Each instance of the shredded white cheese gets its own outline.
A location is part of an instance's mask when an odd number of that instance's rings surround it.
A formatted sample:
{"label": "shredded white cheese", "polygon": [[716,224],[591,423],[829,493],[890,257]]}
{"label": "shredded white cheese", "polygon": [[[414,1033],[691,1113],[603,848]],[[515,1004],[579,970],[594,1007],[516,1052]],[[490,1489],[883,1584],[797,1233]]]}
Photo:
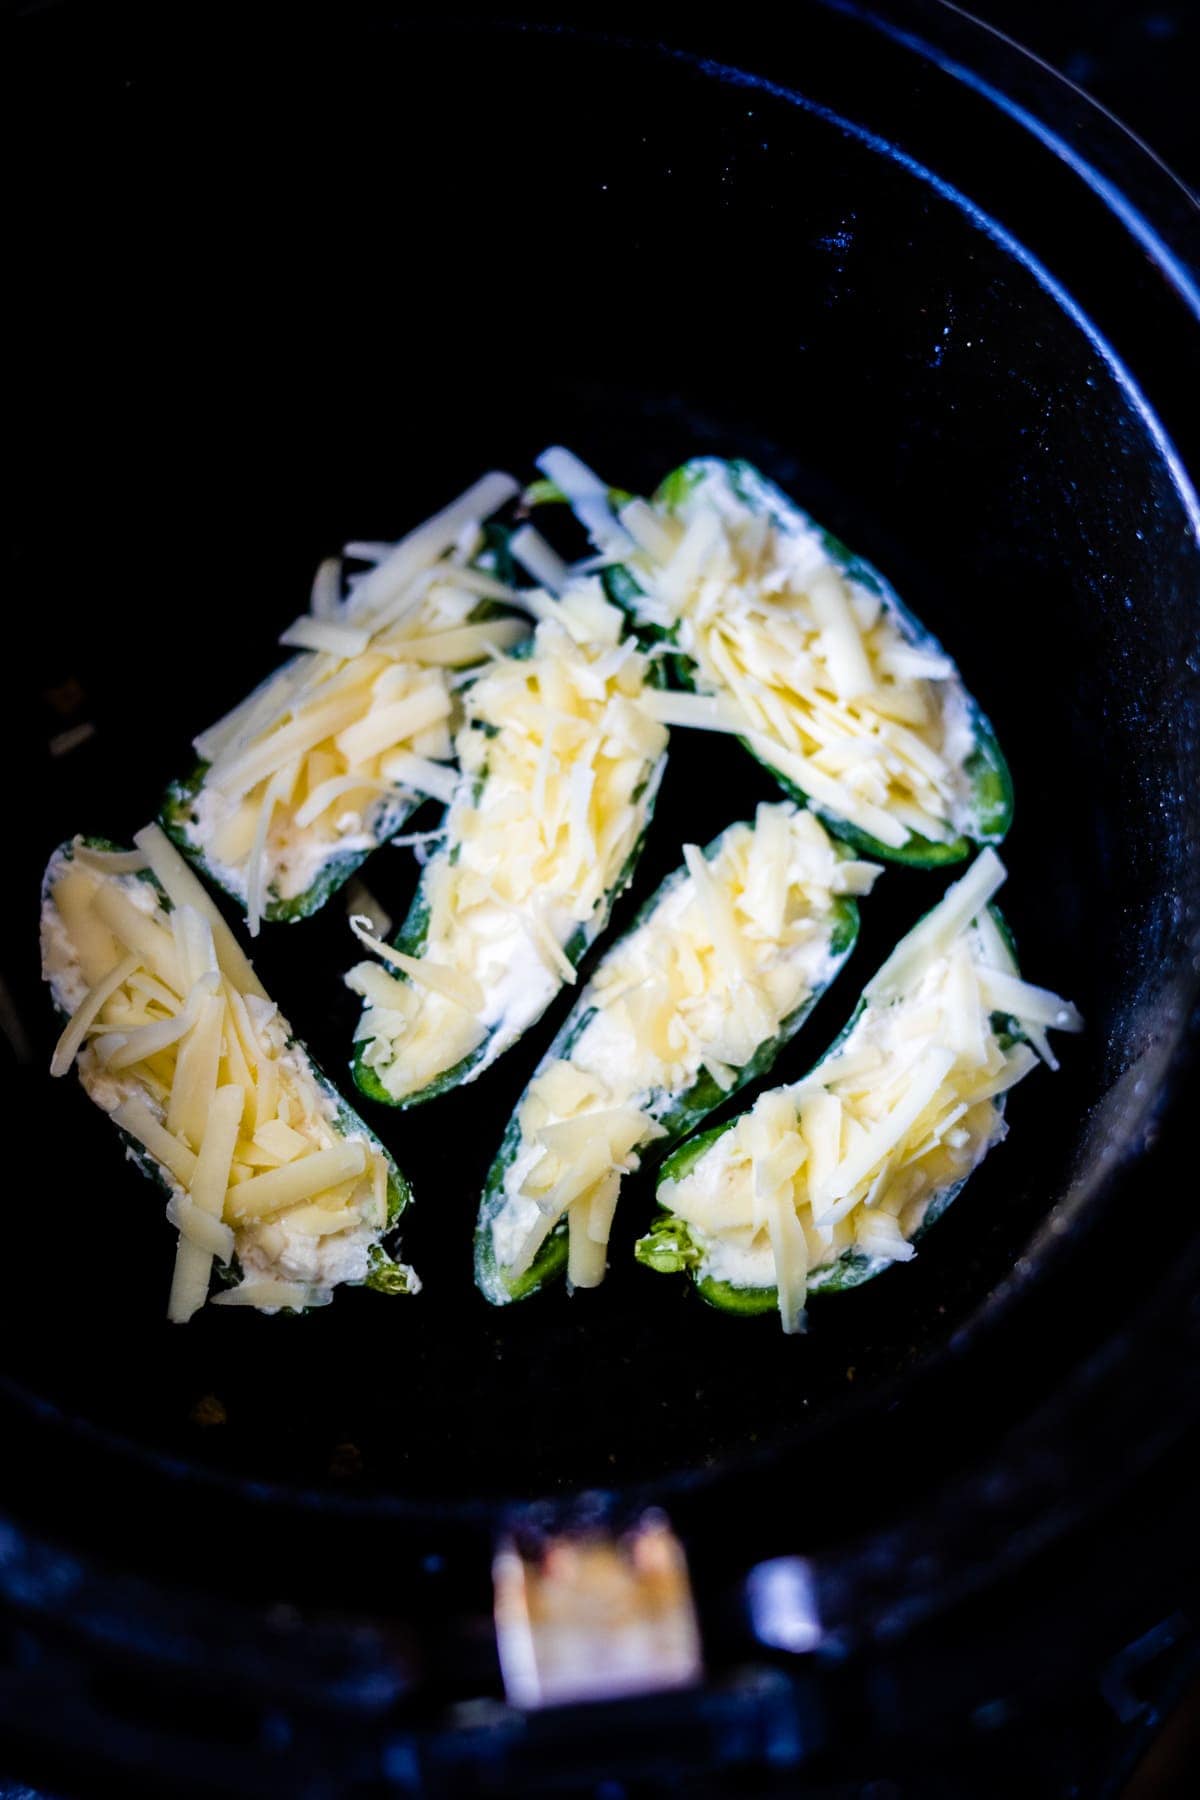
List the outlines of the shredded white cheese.
{"label": "shredded white cheese", "polygon": [[338,1125],[337,1107],[265,993],[219,912],[160,830],[153,826],[138,834],[138,867],[151,869],[155,882],[126,871],[129,859],[105,858],[80,846],[55,854],[47,871],[42,910],[42,968],[58,1006],[71,1012],[51,1068],[61,1075],[75,1062],[85,1090],[162,1170],[171,1192],[167,1215],[180,1234],[168,1317],[182,1323],[207,1299],[213,1259],[239,1263],[244,1280],[225,1301],[264,1307],[315,1304],[337,1282],[364,1280],[370,1251],[386,1226],[387,1159],[375,1143]]}
{"label": "shredded white cheese", "polygon": [[685,1226],[702,1255],[701,1275],[742,1287],[776,1288],[784,1331],[802,1329],[806,1293],[848,1253],[877,1264],[910,1259],[914,1237],[933,1202],[962,1182],[1004,1132],[999,1098],[1037,1062],[1027,1043],[1001,1043],[995,1015],[1077,1031],[1083,1022],[1070,1004],[1022,981],[1013,973],[1011,952],[985,905],[1005,877],[999,858],[987,851],[899,946],[866,989],[866,1005],[846,1038],[803,1080],[766,1094],[677,1179],[661,1183],[659,1203]]}
{"label": "shredded white cheese", "polygon": [[598,513],[608,504],[603,484],[563,451],[552,451],[539,464],[560,483],[596,543],[625,562],[644,592],[637,605],[640,620],[663,629],[693,666],[698,695],[651,696],[653,715],[672,723],[744,736],[759,756],[824,811],[857,827],[888,848],[900,851],[915,835],[941,844],[978,831],[977,805],[966,763],[977,743],[970,703],[954,665],[921,637],[890,601],[837,567],[816,528],[753,471],[709,459],[693,463],[670,506],[628,505],[605,526]]}
{"label": "shredded white cheese", "polygon": [[492,475],[383,555],[341,602],[337,561],[322,563],[313,591],[312,611],[287,628],[280,641],[302,652],[228,717],[196,739],[196,751],[210,765],[180,821],[187,846],[201,854],[217,881],[244,903],[252,936],[271,905],[291,901],[307,891],[337,857],[360,855],[392,835],[424,794],[438,794],[453,773],[442,766],[451,755],[452,672],[512,648],[528,632],[524,622],[510,617],[471,621],[481,597],[516,600],[505,584],[456,560],[465,533],[474,543],[481,521],[517,491],[509,476]]}
{"label": "shredded white cheese", "polygon": [[664,887],[647,918],[603,958],[578,1006],[584,1022],[567,1053],[544,1064],[528,1087],[519,1112],[521,1139],[505,1173],[503,1200],[491,1222],[493,1252],[504,1285],[526,1272],[551,1229],[566,1214],[570,1231],[569,1278],[574,1286],[594,1285],[604,1276],[604,1250],[622,1175],[637,1167],[642,1150],[664,1135],[659,1119],[708,1072],[725,1089],[833,975],[845,951],[832,948],[841,913],[839,898],[869,891],[879,869],[841,856],[815,816],[788,803],[759,806],[754,824],[730,827],[706,855],[688,846],[684,868]]}
{"label": "shredded white cheese", "polygon": [[663,762],[668,732],[639,709],[649,665],[633,645],[621,641],[621,616],[604,599],[596,581],[575,579],[558,599],[534,593],[532,605],[545,610],[529,655],[499,657],[462,692],[465,722],[455,740],[462,772],[451,799],[442,847],[427,861],[420,891],[429,912],[419,955],[407,955],[354,926],[363,942],[404,979],[390,978],[369,963],[351,970],[347,983],[367,1001],[358,1032],[364,1061],[395,1101],[414,1095],[471,1057],[477,1075],[533,1022],[575,970],[567,949],[581,932],[590,939],[604,922],[615,891],[645,829]]}

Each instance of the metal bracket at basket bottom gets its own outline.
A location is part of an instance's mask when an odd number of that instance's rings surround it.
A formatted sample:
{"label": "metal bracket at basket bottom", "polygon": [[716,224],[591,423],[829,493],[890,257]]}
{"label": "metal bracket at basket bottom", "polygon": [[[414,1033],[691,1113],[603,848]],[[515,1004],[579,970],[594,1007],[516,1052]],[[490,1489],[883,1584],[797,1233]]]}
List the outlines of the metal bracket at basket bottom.
{"label": "metal bracket at basket bottom", "polygon": [[530,1550],[509,1539],[500,1546],[493,1563],[494,1611],[499,1654],[507,1698],[513,1706],[532,1708],[679,1688],[699,1681],[703,1671],[700,1637],[683,1548],[660,1513],[648,1513],[619,1538],[591,1530],[551,1536]]}

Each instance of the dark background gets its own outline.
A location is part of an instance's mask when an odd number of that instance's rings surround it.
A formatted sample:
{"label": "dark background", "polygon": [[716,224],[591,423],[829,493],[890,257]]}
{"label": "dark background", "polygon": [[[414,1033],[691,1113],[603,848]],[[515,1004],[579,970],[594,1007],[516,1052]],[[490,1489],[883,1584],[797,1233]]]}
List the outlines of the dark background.
{"label": "dark background", "polygon": [[[1015,39],[1096,99],[1141,138],[1194,191],[1200,191],[1200,109],[1196,84],[1200,73],[1200,0],[1130,5],[1129,0],[978,0],[966,9]],[[1200,1792],[1200,1684],[1193,1684],[1169,1715],[1165,1726],[1142,1760],[1120,1800],[1183,1800]]]}
{"label": "dark background", "polygon": [[1161,0],[1157,3],[1130,4],[1130,0],[977,0],[964,8],[1024,45],[1114,113],[1194,188],[1200,187],[1200,106],[1197,99],[1197,80],[1200,75],[1200,4],[1195,0]]}

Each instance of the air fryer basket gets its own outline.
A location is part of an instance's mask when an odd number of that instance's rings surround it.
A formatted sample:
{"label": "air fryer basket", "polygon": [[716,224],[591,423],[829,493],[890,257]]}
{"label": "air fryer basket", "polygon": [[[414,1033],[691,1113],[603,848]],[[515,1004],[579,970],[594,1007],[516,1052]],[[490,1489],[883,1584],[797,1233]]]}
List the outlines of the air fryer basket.
{"label": "air fryer basket", "polygon": [[[382,1716],[400,1688],[496,1690],[485,1634],[488,1551],[504,1523],[668,1510],[729,1645],[748,1655],[737,1583],[761,1558],[803,1552],[821,1572],[826,1622],[853,1649],[996,1580],[1157,1455],[1195,1406],[1180,1318],[1196,1265],[1190,1199],[1150,1151],[1185,1091],[1198,947],[1196,525],[1185,373],[1196,369],[1196,297],[1169,243],[1187,213],[1168,178],[1077,98],[948,8],[900,1],[874,10],[810,3],[786,37],[727,21],[724,40],[657,48],[650,25],[567,30],[352,5],[267,38],[207,16],[168,31],[153,14],[51,8],[13,27],[4,102],[30,171],[17,207],[19,331],[11,338],[22,466],[9,548],[17,639],[13,781],[28,808],[5,861],[3,974],[32,1055],[8,1069],[7,1106],[38,1171],[10,1184],[4,1406],[14,1605],[106,1643],[114,1592],[146,1629],[125,1651],[221,1668],[233,1644],[271,1645],[243,1680],[331,1693],[341,1627],[293,1633],[272,1605],[355,1616],[364,1712]],[[371,1113],[418,1194],[405,1242],[427,1285],[411,1304],[357,1292],[303,1321],[208,1313],[180,1332],[161,1320],[171,1238],[100,1116],[44,1070],[53,1031],[33,953],[38,873],[50,848],[76,829],[129,838],[189,756],[189,738],[267,670],[317,560],[350,536],[394,536],[489,465],[523,470],[555,439],[633,488],[695,451],[749,455],[884,570],[954,653],[1005,742],[1018,793],[1005,900],[1027,972],[1078,1001],[1089,1032],[1012,1099],[1012,1133],[908,1267],[857,1293],[816,1303],[804,1341],[707,1311],[691,1291],[631,1265],[649,1190],[629,1188],[604,1289],[492,1312],[471,1288],[470,1233],[481,1176],[547,1028],[484,1081],[409,1117]],[[255,958],[267,984],[326,1068],[344,1070],[354,1007],[339,981],[352,949],[338,904],[307,925],[267,929]],[[693,840],[750,811],[771,787],[728,743],[680,745],[629,910]],[[939,890],[937,877],[894,870],[866,906],[857,956],[779,1072],[797,1072],[839,1027],[871,966]],[[395,915],[413,881],[407,856],[380,851],[367,878]],[[95,735],[51,760],[46,738],[82,718]]]}

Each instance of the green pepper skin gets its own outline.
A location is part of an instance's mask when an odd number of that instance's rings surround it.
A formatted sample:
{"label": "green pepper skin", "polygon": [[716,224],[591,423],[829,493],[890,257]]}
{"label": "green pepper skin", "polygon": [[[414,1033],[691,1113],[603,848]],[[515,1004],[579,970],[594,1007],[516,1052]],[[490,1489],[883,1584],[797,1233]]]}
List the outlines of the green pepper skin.
{"label": "green pepper skin", "polygon": [[[388,1171],[386,1192],[387,1214],[382,1236],[391,1236],[412,1198],[412,1187],[385,1145],[347,1101],[311,1055],[301,1039],[294,1036],[287,1041],[304,1055],[318,1087],[336,1107],[336,1127],[341,1136],[360,1136],[384,1156]],[[406,1265],[396,1262],[380,1240],[370,1248],[368,1273],[363,1283],[346,1283],[341,1285],[361,1285],[387,1293],[409,1293],[409,1272]],[[127,1158],[169,1198],[176,1192],[167,1172],[137,1139],[117,1126],[117,1132],[126,1149]],[[124,847],[106,838],[90,836],[81,839],[86,847],[99,851],[120,853]],[[172,903],[150,870],[137,871],[137,878],[146,881],[156,890],[165,911],[172,911]],[[73,839],[59,846],[49,859],[48,866],[61,854],[67,861],[73,860]],[[233,1273],[213,1261],[218,1280],[228,1285]],[[48,878],[41,887],[43,904],[49,893]],[[64,1021],[70,1016],[55,1002],[55,1010]]]}
{"label": "green pepper skin", "polygon": [[[888,846],[815,802],[743,737],[738,742],[759,761],[792,799],[810,806],[830,831],[867,857],[915,867],[931,868],[957,862],[969,855],[974,844],[1000,843],[1011,825],[1014,801],[1011,775],[990,722],[964,688],[975,746],[965,765],[970,779],[976,817],[974,833],[941,844],[913,834],[902,847]],[[718,467],[725,473],[736,496],[755,511],[768,513],[780,526],[798,520],[817,533],[828,556],[841,573],[878,597],[898,620],[907,641],[944,656],[940,642],[916,618],[882,574],[814,520],[747,461],[698,458],[670,472],[656,492],[652,504],[672,513],[705,477]],[[618,565],[605,572],[606,587],[613,602],[620,605],[646,643],[670,641],[670,634],[639,622],[637,603],[642,591],[635,575]],[[673,682],[687,691],[698,691],[695,664],[679,652],[669,658]]]}
{"label": "green pepper skin", "polygon": [[[705,1252],[693,1242],[686,1222],[674,1216],[660,1203],[660,1212],[649,1233],[634,1246],[637,1260],[659,1273],[687,1272],[703,1300],[719,1310],[747,1317],[778,1311],[778,1296],[776,1287],[741,1287],[700,1274]],[[845,1249],[833,1263],[809,1272],[808,1295],[845,1292],[875,1278],[894,1265],[889,1259],[868,1256],[856,1249]],[[683,1178],[718,1139],[735,1126],[744,1113],[738,1113],[710,1130],[696,1134],[680,1145],[661,1165],[657,1186]],[[975,1171],[970,1171],[962,1179],[936,1192],[931,1198],[921,1222],[910,1241],[917,1244],[940,1219]],[[849,1019],[808,1073],[813,1073],[836,1054],[852,1032],[868,1003],[861,996]],[[1015,1020],[1004,1015],[992,1014],[992,1028],[1004,1049],[1025,1038]],[[999,908],[991,902],[988,909],[1015,954],[1013,934]],[[997,1111],[1003,1115],[1007,1094],[997,1098]]]}
{"label": "green pepper skin", "polygon": [[[855,900],[844,896],[835,900],[830,952],[838,961],[824,984],[783,1021],[776,1036],[764,1041],[738,1073],[730,1089],[722,1089],[707,1070],[680,1096],[659,1095],[647,1108],[667,1134],[640,1152],[642,1169],[652,1165],[743,1086],[769,1071],[782,1049],[796,1035],[851,953],[858,936],[859,914]],[[511,1286],[495,1260],[491,1226],[505,1203],[504,1178],[520,1148],[519,1101],[488,1175],[480,1204],[475,1237],[475,1273],[477,1286],[494,1305],[528,1296],[565,1266],[567,1251],[566,1219],[561,1222],[528,1272]],[[535,1081],[552,1062],[566,1058],[596,1012],[584,993],[571,1012],[530,1078]],[[642,906],[627,931],[626,938],[641,928],[674,888],[689,877],[685,866],[672,871]],[[711,861],[718,853],[727,832],[723,832],[705,847],[704,856]],[[681,1155],[689,1146],[685,1143],[674,1155]]]}
{"label": "green pepper skin", "polygon": [[[521,496],[521,505],[530,510],[545,504],[567,504],[567,496],[557,483],[547,478],[538,478],[527,485]],[[607,491],[608,501],[612,509],[617,511],[636,497],[626,490],[610,486]]]}

